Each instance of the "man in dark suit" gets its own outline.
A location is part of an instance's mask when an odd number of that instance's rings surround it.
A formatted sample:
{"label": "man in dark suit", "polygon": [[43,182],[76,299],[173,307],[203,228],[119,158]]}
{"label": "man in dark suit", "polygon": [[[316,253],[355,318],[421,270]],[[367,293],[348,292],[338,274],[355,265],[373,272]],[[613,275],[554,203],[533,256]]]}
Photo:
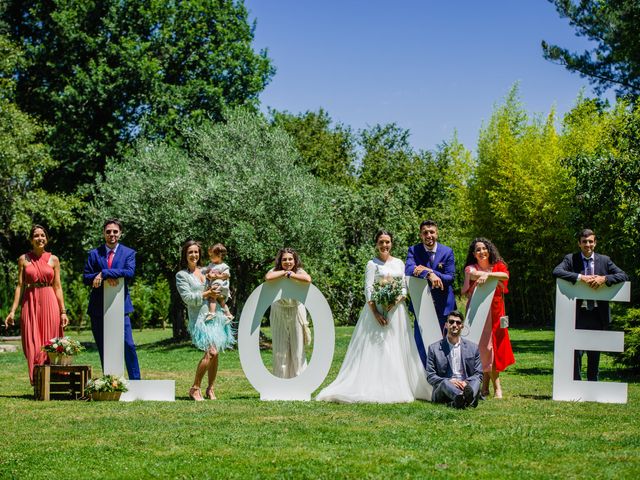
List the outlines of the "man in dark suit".
{"label": "man in dark suit", "polygon": [[455,408],[464,408],[468,406],[477,406],[478,398],[483,375],[478,346],[472,342],[461,338],[460,335],[463,328],[464,316],[459,312],[455,310],[448,314],[447,336],[441,340],[430,345],[428,349],[427,362],[427,380],[433,387],[432,402],[448,403]]}
{"label": "man in dark suit", "polygon": [[[574,284],[579,281],[586,283],[590,288],[597,289],[603,284],[610,285],[623,282],[628,280],[627,274],[614,264],[608,256],[595,254],[596,240],[595,233],[589,229],[585,229],[580,232],[578,245],[581,251],[566,255],[561,263],[554,268],[553,273],[554,278],[561,278]],[[607,301],[582,300],[576,302],[576,329],[603,330],[607,329],[610,322],[610,309]],[[600,351],[587,351],[587,381],[598,381]],[[581,372],[583,351],[577,349],[574,353],[574,380],[581,380]]]}
{"label": "man in dark suit", "polygon": [[[456,308],[453,286],[455,275],[455,263],[453,250],[448,247],[437,242],[438,238],[438,226],[434,220],[424,220],[420,226],[420,235],[422,243],[409,247],[405,267],[405,275],[426,279],[430,285],[431,293],[441,330],[443,333],[448,314]],[[414,326],[414,335],[418,351],[423,364],[426,365],[426,349],[423,343],[416,318]]]}
{"label": "man in dark suit", "polygon": [[104,343],[103,333],[104,317],[104,303],[103,282],[108,282],[113,286],[117,285],[117,278],[124,278],[125,285],[124,328],[124,343],[125,361],[128,373],[129,379],[136,380],[140,379],[140,373],[136,349],[133,339],[129,315],[134,311],[129,293],[129,282],[133,279],[135,272],[135,251],[119,243],[122,232],[122,223],[116,219],[108,219],[103,226],[105,244],[89,252],[84,268],[83,277],[84,284],[92,286],[88,308],[88,313],[91,319],[92,330],[99,352],[101,363],[104,369],[103,351]]}

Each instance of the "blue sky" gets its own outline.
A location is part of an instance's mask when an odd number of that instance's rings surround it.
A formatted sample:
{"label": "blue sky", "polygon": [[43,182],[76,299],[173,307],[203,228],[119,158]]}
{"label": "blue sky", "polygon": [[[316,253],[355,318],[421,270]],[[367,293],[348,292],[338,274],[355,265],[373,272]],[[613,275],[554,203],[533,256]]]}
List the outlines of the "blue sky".
{"label": "blue sky", "polygon": [[266,48],[277,69],[275,76],[260,97],[263,111],[270,107],[295,113],[325,108],[334,120],[357,129],[393,122],[411,131],[411,143],[415,148],[432,149],[458,131],[458,138],[468,148],[474,150],[482,122],[489,119],[496,103],[500,103],[515,82],[519,82],[521,98],[528,112],[547,114],[554,105],[559,116],[571,109],[582,87],[588,95],[594,95],[588,81],[542,58],[540,44],[542,40],[579,50],[588,46],[586,39],[576,37],[567,20],[559,17],[553,5],[545,0],[492,0],[474,1],[398,0],[394,1],[364,0],[245,0],[251,19],[257,20],[254,45],[258,49]]}

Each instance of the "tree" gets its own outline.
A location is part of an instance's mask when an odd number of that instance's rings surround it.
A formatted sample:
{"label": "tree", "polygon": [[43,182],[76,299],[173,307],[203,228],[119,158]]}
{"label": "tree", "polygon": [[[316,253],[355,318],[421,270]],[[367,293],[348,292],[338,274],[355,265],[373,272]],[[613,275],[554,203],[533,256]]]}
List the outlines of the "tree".
{"label": "tree", "polygon": [[469,190],[469,201],[472,208],[472,237],[483,236],[494,241],[510,268],[510,294],[506,298],[510,314],[515,322],[550,324],[553,317],[553,280],[549,274],[561,258],[557,256],[574,245],[571,224],[574,181],[561,163],[562,154],[559,136],[555,130],[553,112],[545,118],[529,118],[518,99],[518,90],[516,85],[509,93],[504,103],[496,108],[488,124],[481,130],[478,145],[478,162]]}
{"label": "tree", "polygon": [[76,198],[68,195],[54,194],[47,191],[48,175],[57,163],[51,158],[47,145],[42,142],[44,135],[43,126],[30,116],[21,111],[14,102],[14,94],[15,84],[9,73],[21,59],[21,51],[4,36],[0,34],[0,300],[0,304],[5,308],[9,308],[15,283],[15,260],[28,246],[26,239],[33,223],[41,223],[55,232],[65,225],[72,225],[76,220],[79,203]]}
{"label": "tree", "polygon": [[[471,152],[464,147],[459,141],[455,133],[451,139],[440,144],[434,153],[435,162],[439,166],[443,178],[437,183],[442,187],[437,191],[438,197],[422,214],[422,219],[430,218],[438,222],[440,235],[443,241],[454,250],[455,257],[457,261],[457,273],[459,284],[463,281],[463,273],[462,262],[466,255],[473,229],[472,202],[469,197],[468,189],[476,165]],[[416,228],[414,242],[419,242]]]}
{"label": "tree", "polygon": [[41,141],[44,136],[44,127],[33,118],[19,109],[14,102],[15,83],[9,74],[21,60],[21,51],[4,36],[0,36],[0,262],[5,262],[7,253],[13,261],[17,256],[20,248],[24,247],[23,238],[29,233],[31,226],[36,221],[54,229],[74,224],[79,203],[76,198],[68,195],[54,194],[47,192],[48,175],[56,167],[56,163],[50,155],[47,145]]}
{"label": "tree", "polygon": [[25,63],[16,67],[13,73],[17,79],[17,104],[25,111],[50,125],[47,136],[54,158],[59,161],[57,188],[72,192],[78,184],[91,183],[103,170],[108,158],[120,158],[132,141],[141,136],[175,139],[186,124],[196,124],[207,118],[220,121],[224,107],[239,105],[257,106],[258,96],[275,72],[265,52],[255,53],[252,48],[254,26],[248,24],[248,13],[243,3],[230,0],[187,0],[172,2],[154,0],[124,1],[117,0],[76,2],[32,0],[28,1],[6,0],[2,17],[14,42],[24,47]]}
{"label": "tree", "polygon": [[359,132],[358,143],[363,152],[358,171],[358,186],[404,186],[412,192],[411,209],[421,211],[437,203],[442,194],[444,174],[447,165],[441,162],[442,158],[436,157],[429,151],[414,151],[409,142],[410,132],[394,123],[383,125],[377,125]]}
{"label": "tree", "polygon": [[634,107],[622,99],[612,108],[604,108],[598,101],[581,99],[563,121],[565,142],[564,163],[575,179],[574,200],[576,209],[572,224],[576,230],[589,226],[597,232],[599,243],[598,248],[610,254],[634,279],[640,277],[640,267],[637,261],[638,241],[640,237],[640,106]]}
{"label": "tree", "polygon": [[586,77],[595,87],[596,92],[601,93],[609,88],[614,88],[618,95],[640,95],[640,47],[638,41],[640,37],[640,3],[636,0],[582,0],[578,3],[571,0],[549,0],[556,8],[561,17],[568,18],[570,23],[576,30],[577,36],[583,36],[596,43],[594,48],[580,53],[572,52],[559,46],[542,42],[543,55],[546,59],[563,65],[570,71],[579,73],[582,77]]}
{"label": "tree", "polygon": [[97,212],[101,219],[115,212],[124,221],[126,241],[138,250],[141,267],[140,274],[145,276],[164,275],[173,291],[171,313],[175,337],[183,337],[185,333],[181,303],[175,292],[175,280],[181,245],[188,238],[199,239],[207,244],[221,240],[229,250],[227,261],[231,267],[235,304],[239,311],[246,298],[263,279],[279,248],[290,245],[299,251],[311,275],[320,280],[328,276],[316,275],[332,264],[339,247],[338,230],[330,213],[332,209],[331,195],[326,186],[317,180],[303,167],[296,165],[297,156],[290,137],[283,131],[270,125],[258,114],[242,109],[227,112],[225,121],[217,124],[206,123],[187,134],[188,148],[184,149],[161,142],[141,143],[133,154],[122,161],[108,163],[104,181],[99,182]]}
{"label": "tree", "polygon": [[321,108],[318,112],[309,111],[296,115],[286,112],[271,111],[272,124],[285,130],[293,139],[301,161],[315,177],[329,183],[341,185],[353,185],[354,181],[355,159],[355,140],[350,128],[338,124],[332,127],[332,121],[328,113]]}

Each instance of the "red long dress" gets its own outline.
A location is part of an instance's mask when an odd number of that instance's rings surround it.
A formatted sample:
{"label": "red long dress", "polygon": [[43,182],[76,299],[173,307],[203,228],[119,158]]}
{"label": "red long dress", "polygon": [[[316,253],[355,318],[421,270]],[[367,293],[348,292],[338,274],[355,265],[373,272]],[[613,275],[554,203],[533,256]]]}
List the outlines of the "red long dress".
{"label": "red long dress", "polygon": [[[28,364],[30,380],[33,385],[34,366],[48,363],[47,353],[41,351],[41,347],[50,339],[63,334],[59,307],[52,284],[54,279],[54,270],[48,263],[51,256],[51,252],[45,252],[38,258],[31,252],[26,254],[26,264],[24,270],[23,286],[24,290],[20,317],[22,346]],[[44,284],[49,286],[30,286],[31,284]]]}
{"label": "red long dress", "polygon": [[[503,295],[508,293],[508,280],[504,280],[502,288],[500,282],[495,291],[491,306],[490,314],[484,328],[479,343],[479,347],[481,360],[484,372],[491,371],[493,367],[499,372],[504,370],[510,365],[515,363],[515,359],[513,353],[507,328],[500,328],[500,318],[505,315],[505,308]],[[465,283],[462,293],[468,295],[469,299],[477,283],[470,280],[470,269],[481,270],[477,264],[475,265],[470,265],[465,268]],[[509,274],[507,267],[501,260],[492,266],[492,272],[503,272]]]}

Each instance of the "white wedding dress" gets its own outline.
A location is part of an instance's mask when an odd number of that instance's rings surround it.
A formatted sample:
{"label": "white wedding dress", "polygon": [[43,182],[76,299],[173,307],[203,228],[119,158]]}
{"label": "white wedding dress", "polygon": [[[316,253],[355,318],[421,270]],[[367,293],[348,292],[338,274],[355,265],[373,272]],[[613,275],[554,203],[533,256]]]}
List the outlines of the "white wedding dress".
{"label": "white wedding dress", "polygon": [[[401,302],[387,313],[388,325],[382,326],[378,323],[368,304],[365,304],[355,328],[342,365],[337,378],[319,393],[315,400],[349,403],[361,402],[378,403],[402,403],[411,402],[418,398],[431,400],[431,389],[426,380],[426,373],[421,362],[414,342],[407,309],[405,302]],[[390,258],[386,263],[375,257],[367,263],[365,278],[365,295],[367,303],[371,298],[374,284],[380,277],[391,276],[404,278],[404,264],[400,259]]]}

